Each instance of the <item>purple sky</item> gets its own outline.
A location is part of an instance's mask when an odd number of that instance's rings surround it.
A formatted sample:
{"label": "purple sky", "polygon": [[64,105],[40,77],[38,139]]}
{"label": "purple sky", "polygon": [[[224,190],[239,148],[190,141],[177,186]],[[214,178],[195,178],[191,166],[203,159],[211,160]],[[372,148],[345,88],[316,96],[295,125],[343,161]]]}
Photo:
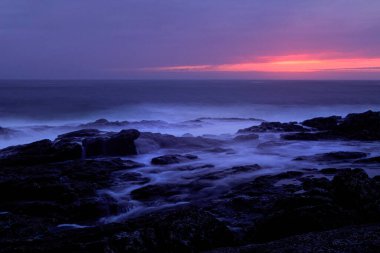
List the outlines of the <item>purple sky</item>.
{"label": "purple sky", "polygon": [[262,61],[263,57],[269,58],[293,55],[307,55],[311,59],[358,59],[362,62],[369,58],[380,61],[380,0],[374,0],[0,0],[0,79],[17,78],[65,79],[86,78],[95,79],[115,78],[119,79],[136,78],[259,78],[380,79],[380,65],[362,67],[356,63],[356,69],[347,71],[347,66],[340,66],[345,71],[320,71],[304,73],[283,73],[263,71],[199,71],[195,70],[173,71],[159,69],[164,67],[212,65],[214,70],[220,65]]}

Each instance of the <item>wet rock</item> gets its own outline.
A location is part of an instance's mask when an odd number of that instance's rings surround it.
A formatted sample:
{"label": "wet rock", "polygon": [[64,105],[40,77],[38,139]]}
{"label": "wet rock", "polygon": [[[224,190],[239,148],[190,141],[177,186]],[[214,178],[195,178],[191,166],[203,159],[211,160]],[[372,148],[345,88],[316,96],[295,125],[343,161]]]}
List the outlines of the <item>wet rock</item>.
{"label": "wet rock", "polygon": [[144,177],[141,173],[133,172],[126,172],[128,173],[124,173],[118,177],[123,183],[126,182],[130,182],[136,184],[145,184],[149,182],[151,180],[147,177]]}
{"label": "wet rock", "polygon": [[103,132],[93,129],[85,129],[60,135],[53,141],[47,140],[47,139],[23,145],[13,146],[0,150],[0,164],[7,165],[31,165],[79,159],[86,157],[103,156],[121,156],[137,154],[136,148],[134,142],[139,136],[139,132],[133,129],[127,130],[123,130],[118,133],[107,132]]}
{"label": "wet rock", "polygon": [[337,168],[323,168],[325,169],[321,169],[320,172],[320,173],[328,175],[335,174],[339,171]]}
{"label": "wet rock", "polygon": [[313,141],[326,140],[343,139],[343,137],[339,136],[331,132],[327,131],[326,132],[308,133],[304,133],[300,132],[300,133],[289,134],[285,134],[281,136],[283,139],[288,140],[298,140]]}
{"label": "wet rock", "polygon": [[188,154],[184,155],[175,154],[173,155],[167,155],[156,157],[151,160],[151,163],[155,165],[165,165],[179,163],[186,162],[197,159],[199,158],[197,156]]}
{"label": "wet rock", "polygon": [[370,179],[365,171],[361,169],[348,169],[344,170],[340,170],[333,179],[332,184],[332,193],[336,201],[341,204],[348,207],[360,207],[365,204],[379,197],[379,193],[376,191],[378,190],[371,179]]}
{"label": "wet rock", "polygon": [[290,235],[299,234],[311,231],[326,230],[324,229],[335,228],[344,225],[352,218],[333,203],[330,198],[315,196],[301,195],[303,196],[292,196],[277,200],[269,213],[264,217],[258,221],[251,235],[252,240],[261,242],[273,240],[285,237]]}
{"label": "wet rock", "polygon": [[319,117],[303,121],[302,124],[302,125],[314,128],[318,130],[331,130],[333,129],[341,122],[342,118],[343,117],[337,116],[331,116],[329,117]]}
{"label": "wet rock", "polygon": [[111,122],[106,119],[98,119],[98,120],[84,124],[83,124],[78,127],[83,128],[92,128],[109,127],[124,127],[128,125],[130,123],[127,121],[117,121]]}
{"label": "wet rock", "polygon": [[369,253],[377,253],[380,246],[380,224],[373,224],[375,225],[351,226],[327,231],[308,233],[266,243],[258,244],[253,244],[231,248],[221,248],[206,252],[209,253],[283,253],[287,252],[298,253],[314,253],[318,252],[341,253],[360,253],[364,252]]}
{"label": "wet rock", "polygon": [[57,138],[58,140],[71,141],[82,141],[83,138],[88,137],[93,137],[101,135],[103,132],[99,131],[101,130],[93,129],[84,129],[76,131],[75,131],[63,134],[58,136]]}
{"label": "wet rock", "polygon": [[336,121],[339,123],[336,126],[331,128],[324,131],[313,133],[298,133],[294,134],[284,135],[283,138],[289,140],[316,140],[337,139],[354,140],[373,141],[380,140],[380,112],[366,111],[368,112],[360,113],[348,114],[344,119]]}
{"label": "wet rock", "polygon": [[255,140],[259,138],[259,135],[255,134],[242,134],[244,135],[239,135],[234,138],[235,141],[246,141]]}
{"label": "wet rock", "polygon": [[344,119],[341,124],[339,124],[337,128],[336,133],[345,137],[349,139],[362,140],[380,140],[380,112],[367,111],[363,113],[356,113],[348,114]]}
{"label": "wet rock", "polygon": [[111,181],[111,173],[125,168],[121,160],[95,161],[88,160],[80,161],[79,160],[45,165],[14,167],[3,167],[0,171],[0,197],[2,200],[0,204],[0,210],[6,210],[19,215],[24,215],[43,218],[47,219],[51,218],[62,222],[78,220],[82,222],[97,218],[108,213],[108,208],[115,204],[105,196],[98,195],[97,191],[110,185]]}
{"label": "wet rock", "polygon": [[244,129],[239,130],[238,133],[257,132],[303,132],[310,131],[307,129],[300,125],[295,122],[286,123],[276,122],[263,122],[258,126],[254,126]]}
{"label": "wet rock", "polygon": [[374,163],[380,163],[380,156],[376,156],[378,157],[372,157],[365,159],[361,159],[354,162],[358,163],[369,163],[367,164]]}
{"label": "wet rock", "polygon": [[132,191],[131,194],[132,198],[136,200],[144,201],[155,200],[162,198],[166,198],[172,196],[177,195],[182,193],[182,191],[185,187],[181,185],[171,184],[157,184],[153,185],[148,185],[137,189]]}
{"label": "wet rock", "polygon": [[320,178],[308,178],[303,181],[302,186],[305,191],[320,191],[318,192],[326,191],[326,192],[330,190],[331,186],[331,181],[324,177]]}
{"label": "wet rock", "polygon": [[236,166],[231,168],[220,170],[214,170],[208,173],[204,174],[200,176],[192,176],[187,178],[189,178],[201,180],[216,180],[224,178],[232,175],[236,175],[240,173],[246,173],[256,171],[261,169],[261,167],[257,164],[252,164],[254,165]]}
{"label": "wet rock", "polygon": [[339,162],[352,160],[362,158],[367,156],[367,153],[359,152],[352,152],[338,151],[340,152],[335,152],[323,153],[310,156],[300,156],[294,159],[294,160],[301,161],[307,161],[324,162],[339,161]]}
{"label": "wet rock", "polygon": [[174,209],[165,209],[159,212],[146,215],[141,218],[131,219],[123,223],[102,225],[98,226],[79,229],[65,230],[59,230],[55,232],[46,231],[38,237],[28,241],[9,240],[2,243],[2,252],[129,252],[133,253],[142,252],[155,252],[162,253],[173,252],[198,252],[211,249],[215,247],[220,247],[233,245],[233,235],[226,226],[210,214],[202,210],[190,207],[182,207]]}
{"label": "wet rock", "polygon": [[104,136],[88,137],[83,139],[82,141],[85,152],[86,157],[107,156],[118,156],[133,155],[137,154],[137,152],[134,141],[139,137],[140,133],[134,129],[128,130],[123,130],[118,133],[103,135]]}
{"label": "wet rock", "polygon": [[215,139],[208,138],[202,137],[177,137],[172,135],[146,132],[142,132],[140,136],[135,142],[139,153],[147,153],[155,151],[162,149],[179,149],[188,151],[192,150],[196,150],[198,151],[204,149],[210,149],[210,147],[218,147],[222,145],[223,141]]}
{"label": "wet rock", "polygon": [[146,164],[139,163],[132,160],[121,160],[123,161],[123,165],[128,169],[132,169],[142,167],[146,166],[144,165]]}
{"label": "wet rock", "polygon": [[75,143],[65,143],[61,142],[55,143],[47,139],[23,145],[13,146],[0,150],[0,164],[7,165],[29,165],[62,161],[78,159],[82,157],[82,149],[80,145]]}

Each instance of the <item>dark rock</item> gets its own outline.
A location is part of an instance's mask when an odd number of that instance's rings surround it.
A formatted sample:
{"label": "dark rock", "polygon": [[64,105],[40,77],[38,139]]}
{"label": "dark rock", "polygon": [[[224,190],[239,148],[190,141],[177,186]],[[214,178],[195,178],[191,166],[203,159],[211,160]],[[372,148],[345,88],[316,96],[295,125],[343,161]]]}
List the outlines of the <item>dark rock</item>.
{"label": "dark rock", "polygon": [[296,234],[300,234],[311,231],[317,231],[335,228],[347,225],[360,224],[379,221],[380,210],[379,205],[380,195],[379,193],[380,185],[375,179],[371,180],[363,170],[357,169],[349,169],[339,171],[331,182],[326,178],[309,178],[305,177],[297,179],[303,181],[302,186],[305,192],[299,191],[295,194],[285,186],[277,187],[273,187],[274,180],[274,176],[266,176],[258,178],[251,184],[244,187],[239,187],[239,191],[235,193],[242,193],[255,199],[251,203],[255,205],[255,209],[245,209],[245,213],[250,213],[251,217],[257,217],[253,222],[254,225],[247,225],[246,240],[259,242],[268,241]]}
{"label": "dark rock", "polygon": [[303,132],[291,134],[285,134],[281,136],[283,139],[288,140],[298,140],[313,141],[326,140],[343,139],[343,137],[339,136],[336,135],[336,134],[326,131],[327,132],[308,133],[301,133]]}
{"label": "dark rock", "polygon": [[215,139],[208,138],[202,137],[177,137],[172,135],[146,132],[142,132],[140,136],[136,141],[136,145],[140,153],[146,153],[163,149],[179,149],[188,151],[195,150],[199,151],[201,149],[210,149],[210,147],[218,147],[222,145],[223,141]]}
{"label": "dark rock", "polygon": [[363,113],[358,113],[348,114],[344,119],[342,123],[338,125],[336,133],[345,137],[349,139],[362,140],[380,140],[380,112],[367,111]]}
{"label": "dark rock", "polygon": [[167,155],[156,157],[151,160],[151,163],[155,165],[165,165],[179,163],[185,162],[193,160],[198,159],[198,157],[194,155],[189,155],[191,154],[183,155],[176,154],[172,155]]}
{"label": "dark rock", "polygon": [[130,123],[127,121],[117,121],[111,122],[106,119],[98,119],[98,120],[84,124],[83,124],[78,127],[83,128],[90,128],[107,127],[124,127],[128,125]]}
{"label": "dark rock", "polygon": [[79,159],[86,157],[103,156],[116,156],[135,155],[137,152],[134,142],[139,136],[139,132],[133,129],[127,130],[123,130],[118,133],[107,133],[92,129],[85,129],[61,135],[53,142],[49,140],[43,140],[23,145],[13,146],[0,150],[0,164],[7,165],[30,165],[47,163]]}
{"label": "dark rock", "polygon": [[254,164],[252,165],[238,166],[227,169],[221,170],[215,170],[208,173],[204,174],[199,177],[200,176],[195,176],[190,179],[201,180],[216,180],[220,179],[225,178],[232,175],[236,175],[240,173],[243,173],[256,171],[261,169],[261,168],[258,164]]}
{"label": "dark rock", "polygon": [[211,249],[215,247],[220,247],[233,245],[233,235],[228,228],[210,214],[201,210],[189,207],[166,210],[146,215],[141,218],[131,219],[124,223],[116,224],[112,224],[73,230],[63,230],[51,233],[47,230],[43,235],[28,241],[8,241],[2,243],[2,252],[129,252],[134,253],[141,252],[145,253],[152,252],[165,253],[186,252],[184,253],[197,252]]}
{"label": "dark rock", "polygon": [[114,134],[109,134],[101,136],[92,137],[84,138],[82,142],[85,152],[86,157],[107,156],[118,156],[133,155],[137,154],[137,151],[134,142],[140,135],[139,131],[132,129],[128,130],[123,130],[118,133]]}
{"label": "dark rock", "polygon": [[78,159],[82,157],[82,149],[80,145],[75,143],[68,143],[60,142],[54,143],[49,140],[43,140],[35,142],[29,144],[14,146],[10,147],[0,150],[0,164],[7,165],[29,165],[62,161]]}
{"label": "dark rock", "polygon": [[237,135],[234,139],[234,140],[239,141],[246,141],[255,140],[259,138],[259,135],[255,134],[245,134],[241,135]]}
{"label": "dark rock", "polygon": [[[343,120],[338,120],[336,126],[328,129],[325,131],[314,133],[298,133],[294,134],[284,135],[283,138],[289,140],[316,140],[337,139],[354,140],[358,140],[371,141],[380,140],[380,112],[367,111],[363,113],[348,114]],[[311,121],[316,124],[318,121]]]}
{"label": "dark rock", "polygon": [[121,160],[95,161],[88,160],[80,161],[78,160],[44,165],[17,167],[3,167],[0,171],[0,197],[2,200],[0,204],[0,210],[6,210],[12,213],[21,215],[35,216],[46,219],[53,218],[58,222],[69,222],[92,220],[108,213],[107,208],[113,205],[112,201],[105,196],[98,195],[97,191],[110,185],[111,181],[111,173],[125,168]]}
{"label": "dark rock", "polygon": [[369,202],[379,196],[375,187],[373,183],[364,170],[360,169],[355,169],[353,170],[349,169],[344,170],[340,170],[333,179],[332,184],[332,193],[337,202],[342,205],[350,207],[359,207]]}
{"label": "dark rock", "polygon": [[333,161],[337,161],[341,162],[342,161],[347,161],[362,158],[367,156],[367,154],[362,152],[349,152],[341,151],[339,152],[335,152],[323,153],[310,156],[301,156],[294,159],[294,160],[301,161],[305,161],[303,160],[310,161],[318,161],[316,162],[325,161],[329,162]]}
{"label": "dark rock", "polygon": [[329,175],[332,174],[336,174],[339,170],[335,168],[323,168],[325,169],[321,169],[320,172],[320,173]]}
{"label": "dark rock", "polygon": [[83,129],[81,130],[75,131],[63,134],[58,136],[57,138],[58,140],[75,141],[77,140],[81,141],[83,139],[81,138],[89,137],[93,137],[98,136],[102,134],[102,132],[96,129]]}
{"label": "dark rock", "polygon": [[144,177],[141,173],[133,172],[126,172],[128,173],[124,173],[117,178],[121,180],[124,182],[130,182],[136,184],[145,184],[149,182],[151,180],[147,177]]}
{"label": "dark rock", "polygon": [[318,130],[331,130],[335,128],[342,119],[342,117],[338,116],[332,116],[328,117],[319,117],[303,121],[302,124],[302,125],[314,128]]}
{"label": "dark rock", "polygon": [[153,200],[157,200],[161,198],[165,198],[176,195],[181,194],[182,191],[184,187],[180,185],[172,184],[157,184],[153,185],[148,185],[137,189],[132,191],[131,194],[132,198],[136,200],[144,201]]}
{"label": "dark rock", "polygon": [[254,126],[244,129],[239,130],[238,133],[257,132],[301,132],[310,131],[307,129],[300,125],[295,122],[286,123],[276,122],[263,122],[258,126]]}
{"label": "dark rock", "polygon": [[302,196],[292,196],[277,200],[274,205],[272,210],[262,219],[258,221],[254,230],[252,233],[252,240],[257,241],[268,241],[277,239],[291,235],[305,233],[305,232],[322,230],[339,227],[345,224],[350,220],[350,216],[345,213],[328,198],[316,196],[310,196],[304,195]]}
{"label": "dark rock", "polygon": [[328,231],[308,233],[294,236],[271,242],[260,244],[253,244],[231,248],[222,248],[206,252],[208,253],[314,253],[318,252],[339,253],[345,252],[346,253],[377,253],[380,246],[380,224],[375,224],[373,225],[367,225],[346,227]]}
{"label": "dark rock", "polygon": [[380,163],[380,156],[376,156],[378,157],[372,157],[365,159],[361,159],[354,162],[358,163]]}
{"label": "dark rock", "polygon": [[322,178],[313,178],[304,180],[302,185],[304,190],[306,191],[319,190],[323,190],[327,191],[330,190],[331,186],[331,181],[324,177]]}
{"label": "dark rock", "polygon": [[145,166],[145,164],[139,163],[132,160],[123,160],[123,165],[128,169],[138,168],[141,167]]}

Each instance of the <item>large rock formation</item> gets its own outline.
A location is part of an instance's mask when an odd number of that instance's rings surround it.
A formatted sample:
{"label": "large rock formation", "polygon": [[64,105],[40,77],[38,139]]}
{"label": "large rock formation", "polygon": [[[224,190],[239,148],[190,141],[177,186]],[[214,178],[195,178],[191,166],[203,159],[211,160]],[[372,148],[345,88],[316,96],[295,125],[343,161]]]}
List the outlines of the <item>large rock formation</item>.
{"label": "large rock formation", "polygon": [[316,118],[304,121],[303,124],[307,126],[313,127],[321,132],[307,133],[300,133],[285,135],[283,137],[289,140],[313,140],[336,139],[358,140],[371,141],[380,140],[380,112],[367,111],[363,113],[358,113],[348,114],[344,119],[334,116],[326,118]]}
{"label": "large rock formation", "polygon": [[47,139],[23,145],[13,146],[0,150],[0,164],[7,165],[29,165],[72,160],[89,157],[98,157],[134,155],[138,153],[137,152],[134,141],[139,137],[140,133],[136,130],[132,129],[128,130],[123,130],[118,133],[108,132],[104,132],[94,129],[85,129],[60,135],[53,141],[47,140]]}

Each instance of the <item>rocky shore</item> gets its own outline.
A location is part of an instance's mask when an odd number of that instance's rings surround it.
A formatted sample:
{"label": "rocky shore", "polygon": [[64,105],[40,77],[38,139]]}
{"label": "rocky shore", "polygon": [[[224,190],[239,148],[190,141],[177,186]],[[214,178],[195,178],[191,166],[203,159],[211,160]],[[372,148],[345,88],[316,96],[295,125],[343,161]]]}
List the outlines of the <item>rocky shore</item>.
{"label": "rocky shore", "polygon": [[[128,126],[128,121],[114,122],[102,120],[78,126],[78,130],[59,135],[55,140],[46,139],[27,144],[0,149],[0,252],[221,252],[379,252],[380,240],[380,154],[375,152],[380,149],[380,112],[367,111],[342,117],[336,116],[310,119],[300,122],[261,122],[257,125],[242,129],[232,136],[179,136],[128,129],[117,131],[105,131],[97,127],[111,124],[120,127]],[[277,156],[289,166],[280,169],[252,159],[249,164],[229,165],[228,161],[237,158],[238,149],[247,149],[252,146],[260,152],[256,157],[267,157],[295,145],[299,152],[285,158]],[[334,151],[315,149],[315,153],[304,155],[297,146],[331,145],[336,146],[342,141],[349,149]],[[215,162],[225,158],[223,166]],[[360,143],[364,145],[361,149],[357,148]]]}

